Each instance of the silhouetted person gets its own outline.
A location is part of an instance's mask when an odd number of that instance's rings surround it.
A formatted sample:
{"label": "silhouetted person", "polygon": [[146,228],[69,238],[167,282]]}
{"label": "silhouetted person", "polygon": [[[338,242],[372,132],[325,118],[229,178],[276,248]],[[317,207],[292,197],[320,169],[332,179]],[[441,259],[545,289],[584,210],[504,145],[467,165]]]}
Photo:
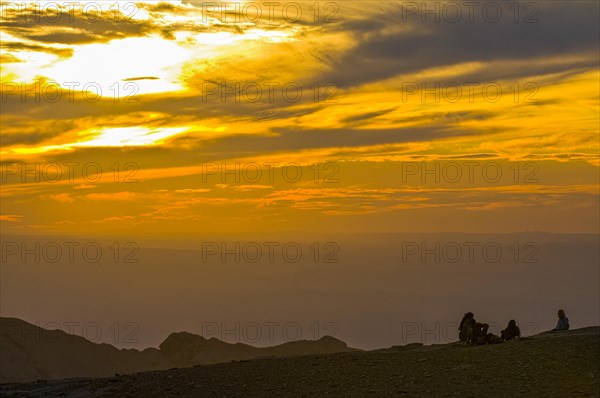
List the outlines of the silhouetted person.
{"label": "silhouetted person", "polygon": [[502,330],[501,333],[501,338],[506,341],[520,338],[520,330],[518,326],[516,325],[516,321],[514,320],[510,320],[506,329]]}
{"label": "silhouetted person", "polygon": [[459,329],[459,340],[465,342],[470,343],[474,341],[474,331],[476,323],[474,319],[474,314],[468,311],[463,317],[460,324]]}
{"label": "silhouetted person", "polygon": [[569,321],[565,314],[564,310],[560,309],[558,312],[558,321],[557,326],[552,330],[555,331],[560,331],[569,330]]}
{"label": "silhouetted person", "polygon": [[486,343],[486,337],[488,333],[489,325],[486,323],[482,323],[476,322],[475,325],[473,334],[472,343],[478,345],[482,345]]}
{"label": "silhouetted person", "polygon": [[504,340],[500,337],[490,332],[485,337],[485,344],[495,344],[504,343]]}

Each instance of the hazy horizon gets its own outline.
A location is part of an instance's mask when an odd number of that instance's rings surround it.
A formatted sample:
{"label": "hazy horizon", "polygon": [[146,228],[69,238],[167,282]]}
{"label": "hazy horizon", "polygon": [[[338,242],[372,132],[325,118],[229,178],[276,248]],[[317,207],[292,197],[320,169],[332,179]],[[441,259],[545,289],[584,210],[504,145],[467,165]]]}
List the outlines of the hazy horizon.
{"label": "hazy horizon", "polygon": [[594,234],[526,234],[374,234],[370,240],[368,234],[320,234],[277,240],[245,239],[231,240],[215,237],[168,248],[154,248],[126,240],[97,240],[24,239],[18,236],[3,236],[2,281],[2,316],[9,316],[82,335],[95,342],[105,342],[123,348],[157,347],[170,333],[184,331],[235,343],[266,346],[304,339],[313,340],[330,334],[356,348],[373,349],[418,342],[444,343],[456,340],[458,323],[463,313],[471,310],[480,321],[489,323],[496,334],[512,319],[516,319],[526,336],[554,328],[556,309],[565,308],[574,328],[600,324],[599,294],[597,289],[599,252],[598,236]]}

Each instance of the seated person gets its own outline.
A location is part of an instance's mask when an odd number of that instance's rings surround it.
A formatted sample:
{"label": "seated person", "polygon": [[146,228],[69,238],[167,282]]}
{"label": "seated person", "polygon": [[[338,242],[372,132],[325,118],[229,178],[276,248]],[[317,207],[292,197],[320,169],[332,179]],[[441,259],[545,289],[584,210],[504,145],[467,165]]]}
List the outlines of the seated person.
{"label": "seated person", "polygon": [[501,338],[506,341],[520,338],[520,330],[518,326],[516,325],[516,321],[514,320],[510,320],[508,324],[507,328],[501,331]]}
{"label": "seated person", "polygon": [[485,344],[495,344],[504,343],[504,340],[500,337],[490,332],[490,333],[487,334],[485,338]]}
{"label": "seated person", "polygon": [[475,325],[474,332],[474,336],[472,340],[472,343],[478,345],[482,345],[486,343],[486,337],[488,333],[489,325],[486,323],[482,323],[476,322]]}
{"label": "seated person", "polygon": [[564,310],[560,309],[558,312],[558,321],[557,326],[551,331],[560,331],[569,330],[569,322],[568,318],[567,318]]}
{"label": "seated person", "polygon": [[469,343],[473,341],[473,334],[475,325],[474,314],[468,311],[463,317],[460,324],[459,329],[459,337],[460,341],[463,341]]}

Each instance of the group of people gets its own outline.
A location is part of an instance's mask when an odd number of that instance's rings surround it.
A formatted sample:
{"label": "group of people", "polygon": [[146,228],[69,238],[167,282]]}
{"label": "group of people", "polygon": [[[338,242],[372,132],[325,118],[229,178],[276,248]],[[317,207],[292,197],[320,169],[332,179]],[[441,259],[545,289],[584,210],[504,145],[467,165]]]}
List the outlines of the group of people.
{"label": "group of people", "polygon": [[[515,339],[519,339],[521,335],[520,329],[517,325],[515,320],[510,320],[506,328],[502,330],[500,337],[488,331],[489,327],[488,323],[482,323],[475,321],[473,312],[467,312],[462,319],[459,328],[459,340],[473,345],[492,344],[496,344]],[[569,329],[569,322],[564,310],[558,310],[558,325],[551,331],[561,331]]]}

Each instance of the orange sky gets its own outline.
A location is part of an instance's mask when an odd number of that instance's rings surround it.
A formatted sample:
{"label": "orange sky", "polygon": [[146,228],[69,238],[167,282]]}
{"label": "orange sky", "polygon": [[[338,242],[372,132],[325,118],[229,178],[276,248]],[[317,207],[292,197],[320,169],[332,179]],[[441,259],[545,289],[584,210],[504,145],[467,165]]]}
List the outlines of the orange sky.
{"label": "orange sky", "polygon": [[598,5],[593,2],[541,2],[539,13],[514,15],[508,6],[496,24],[475,13],[473,23],[466,16],[456,23],[423,16],[402,2],[349,1],[312,3],[223,2],[221,11],[196,1],[122,2],[118,8],[80,0],[78,8],[48,6],[51,2],[33,2],[23,9],[2,1],[2,119],[2,184],[0,220],[3,233],[159,236],[168,230],[170,238],[208,232],[265,232],[310,230],[366,232],[391,231],[502,231],[599,232],[599,130]]}

